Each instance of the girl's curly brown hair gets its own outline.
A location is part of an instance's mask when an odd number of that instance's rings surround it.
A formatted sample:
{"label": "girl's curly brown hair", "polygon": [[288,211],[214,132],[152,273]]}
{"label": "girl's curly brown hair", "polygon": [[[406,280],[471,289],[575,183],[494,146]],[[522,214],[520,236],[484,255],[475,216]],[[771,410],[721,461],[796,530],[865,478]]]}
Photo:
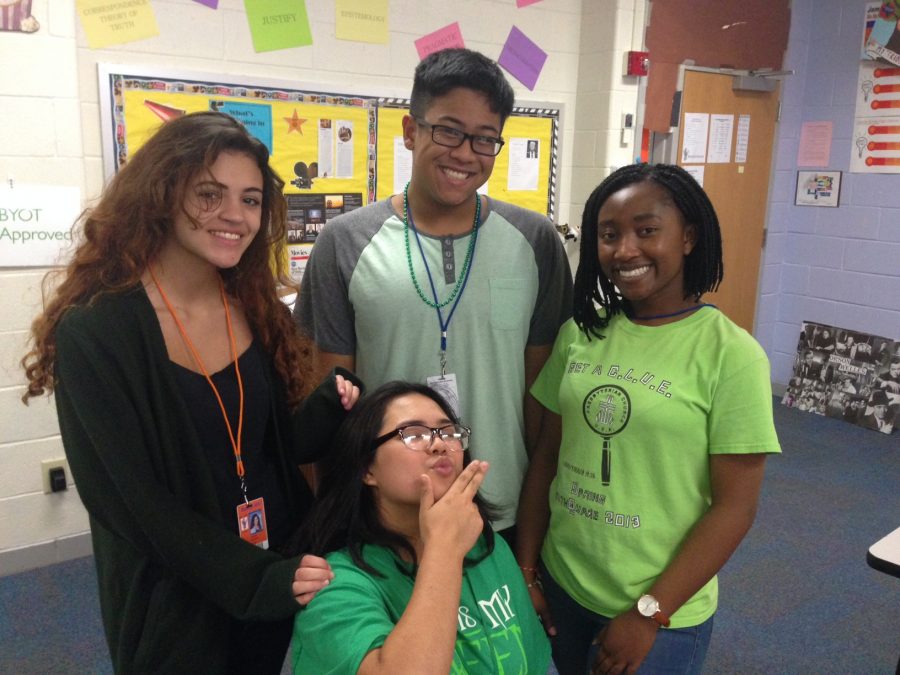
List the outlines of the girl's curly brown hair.
{"label": "girl's curly brown hair", "polygon": [[254,335],[273,358],[275,367],[286,387],[289,405],[295,408],[310,389],[311,355],[310,342],[299,334],[288,309],[277,295],[278,286],[293,287],[283,265],[286,243],[286,205],[282,193],[284,183],[268,164],[269,154],[266,146],[248,133],[240,123],[220,112],[191,113],[166,123],[134,155],[109,183],[97,205],[80,215],[81,232],[70,263],[65,269],[49,273],[44,280],[45,300],[49,282],[61,278],[41,313],[33,322],[31,332],[32,348],[21,361],[29,384],[22,401],[53,391],[55,386],[56,328],[65,311],[76,305],[88,305],[101,293],[122,291],[137,284],[150,263],[155,260],[172,231],[175,208],[185,213],[184,198],[190,179],[213,164],[222,152],[240,152],[254,159],[263,176],[261,229],[234,268],[220,271],[228,293],[241,302]]}

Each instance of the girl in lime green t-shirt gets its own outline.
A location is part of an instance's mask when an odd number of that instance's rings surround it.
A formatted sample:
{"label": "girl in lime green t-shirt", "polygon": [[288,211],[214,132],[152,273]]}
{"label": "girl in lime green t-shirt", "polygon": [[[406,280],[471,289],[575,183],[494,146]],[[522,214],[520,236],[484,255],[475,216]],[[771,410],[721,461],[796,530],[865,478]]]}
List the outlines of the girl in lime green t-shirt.
{"label": "girl in lime green t-shirt", "polygon": [[546,408],[541,436],[526,474],[518,518],[517,558],[531,584],[532,599],[554,639],[553,657],[562,675],[617,672],[701,672],[719,594],[715,576],[753,524],[766,454],[780,451],[774,428],[768,359],[754,339],[701,297],[717,288],[723,275],[721,232],[715,210],[703,190],[687,172],[677,166],[640,164],[623,167],[608,177],[591,195],[584,209],[580,263],[576,275],[573,319],[562,327],[551,355],[530,392]]}

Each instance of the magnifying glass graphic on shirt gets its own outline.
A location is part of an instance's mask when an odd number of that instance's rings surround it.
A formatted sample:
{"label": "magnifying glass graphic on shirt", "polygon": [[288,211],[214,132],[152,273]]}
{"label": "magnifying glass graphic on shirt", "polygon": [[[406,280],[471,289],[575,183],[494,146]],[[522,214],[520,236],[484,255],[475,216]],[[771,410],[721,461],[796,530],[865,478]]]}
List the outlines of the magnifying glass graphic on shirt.
{"label": "magnifying glass graphic on shirt", "polygon": [[627,426],[631,412],[631,403],[627,392],[621,387],[614,385],[604,385],[591,390],[585,398],[583,404],[583,416],[589,427],[603,438],[601,458],[601,481],[604,486],[609,486],[611,478],[612,437],[620,432]]}

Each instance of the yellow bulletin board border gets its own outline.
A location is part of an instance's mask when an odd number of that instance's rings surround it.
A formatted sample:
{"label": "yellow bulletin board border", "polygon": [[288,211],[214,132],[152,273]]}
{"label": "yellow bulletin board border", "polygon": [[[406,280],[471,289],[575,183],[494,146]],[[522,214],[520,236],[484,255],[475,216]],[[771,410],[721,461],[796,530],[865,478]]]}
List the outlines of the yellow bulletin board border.
{"label": "yellow bulletin board border", "polygon": [[[536,104],[516,106],[504,125],[503,136],[506,143],[497,157],[491,177],[487,185],[487,192],[491,197],[545,214],[553,221],[558,203],[559,132],[561,108]],[[402,134],[401,121],[409,108],[409,100],[404,98],[383,98],[378,98],[377,123],[377,162],[376,199],[383,199],[401,190],[396,178],[402,171],[396,171],[395,161]],[[523,144],[513,145],[512,139],[538,142],[538,166],[536,187],[532,189],[518,189],[510,183],[511,152],[513,148],[525,148]]]}
{"label": "yellow bulletin board border", "polygon": [[162,123],[181,114],[206,110],[220,110],[233,115],[269,147],[271,165],[285,181],[285,194],[359,194],[363,205],[372,202],[375,194],[376,98],[371,96],[301,89],[277,82],[223,82],[213,76],[185,73],[161,73],[143,69],[99,64],[104,169],[107,181]]}
{"label": "yellow bulletin board border", "polygon": [[[313,238],[321,224],[342,211],[379,200],[395,192],[395,137],[400,135],[400,121],[408,109],[408,99],[301,88],[281,80],[230,78],[220,75],[160,70],[156,68],[102,63],[98,65],[104,170],[107,181],[168,117],[204,110],[219,109],[234,115],[270,147],[270,163],[284,180],[290,218],[291,199],[307,218],[303,242]],[[519,104],[506,122],[503,135],[506,143],[497,158],[487,189],[489,196],[546,214],[552,220],[556,214],[558,197],[559,135],[561,108],[543,104]],[[512,147],[524,156],[526,144],[531,158],[531,143],[536,141],[538,158],[525,162],[510,156]],[[309,222],[318,205],[324,207],[321,223]],[[323,205],[312,203],[325,195]]]}

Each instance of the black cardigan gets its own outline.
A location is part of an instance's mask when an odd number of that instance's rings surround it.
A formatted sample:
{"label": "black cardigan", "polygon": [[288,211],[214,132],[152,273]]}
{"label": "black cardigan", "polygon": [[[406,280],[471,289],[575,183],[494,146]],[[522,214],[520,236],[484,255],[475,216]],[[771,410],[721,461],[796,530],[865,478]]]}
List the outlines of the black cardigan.
{"label": "black cardigan", "polygon": [[[100,604],[114,667],[117,672],[225,672],[231,623],[235,620],[268,621],[290,618],[299,608],[291,593],[291,583],[300,558],[288,558],[243,542],[223,524],[216,493],[206,459],[170,365],[158,319],[142,287],[99,297],[91,306],[70,308],[57,327],[57,410],[64,448],[81,498],[89,515],[100,590]],[[282,381],[266,362],[272,405],[265,449],[273,454],[285,487],[289,510],[298,527],[312,502],[312,494],[297,465],[317,460],[328,448],[331,436],[344,417],[331,374],[296,415],[288,414]],[[349,372],[340,373],[360,384]]]}

